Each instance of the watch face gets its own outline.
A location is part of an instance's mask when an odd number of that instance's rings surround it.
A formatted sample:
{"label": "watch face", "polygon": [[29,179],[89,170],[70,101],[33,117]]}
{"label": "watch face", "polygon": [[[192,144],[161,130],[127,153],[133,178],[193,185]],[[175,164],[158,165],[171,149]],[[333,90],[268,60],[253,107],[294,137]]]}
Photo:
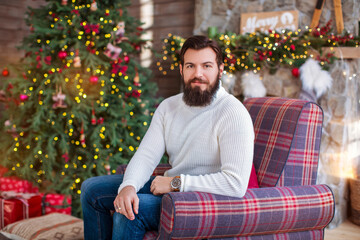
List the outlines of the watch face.
{"label": "watch face", "polygon": [[181,185],[181,179],[176,177],[171,181],[171,187],[175,189],[179,189]]}

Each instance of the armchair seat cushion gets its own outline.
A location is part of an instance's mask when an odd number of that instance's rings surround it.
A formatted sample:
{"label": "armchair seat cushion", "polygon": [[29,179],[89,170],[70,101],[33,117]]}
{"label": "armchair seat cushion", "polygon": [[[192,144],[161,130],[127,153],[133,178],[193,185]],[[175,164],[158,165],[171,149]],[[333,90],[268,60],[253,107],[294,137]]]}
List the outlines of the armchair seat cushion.
{"label": "armchair seat cushion", "polygon": [[325,185],[315,185],[311,186],[284,187],[268,188],[249,189],[243,198],[238,198],[199,192],[171,193],[164,195],[162,202],[162,208],[159,237],[161,239],[193,239],[210,238],[245,237],[250,236],[319,230],[323,229],[332,219],[334,211],[333,196],[331,190]]}

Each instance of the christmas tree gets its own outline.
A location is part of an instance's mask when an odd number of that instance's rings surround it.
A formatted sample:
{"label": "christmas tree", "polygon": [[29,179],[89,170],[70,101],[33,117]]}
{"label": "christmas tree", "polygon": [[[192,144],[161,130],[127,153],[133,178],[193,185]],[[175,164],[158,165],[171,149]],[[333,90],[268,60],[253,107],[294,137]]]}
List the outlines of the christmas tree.
{"label": "christmas tree", "polygon": [[[3,121],[5,126],[0,143],[5,155],[0,163],[10,169],[11,174],[24,178],[50,190],[65,194],[71,194],[73,198],[73,215],[80,215],[79,200],[81,183],[87,178],[98,175],[113,174],[119,164],[127,163],[135,152],[149,124],[158,100],[154,98],[157,88],[155,84],[148,81],[151,74],[150,70],[142,67],[137,59],[147,41],[141,39],[142,30],[140,21],[128,15],[126,8],[130,5],[130,0],[48,0],[45,6],[37,9],[29,8],[26,19],[32,33],[24,39],[21,47],[26,53],[20,65],[9,67],[10,76],[6,78],[3,90],[6,108]],[[19,73],[17,77],[12,77],[15,73]]]}

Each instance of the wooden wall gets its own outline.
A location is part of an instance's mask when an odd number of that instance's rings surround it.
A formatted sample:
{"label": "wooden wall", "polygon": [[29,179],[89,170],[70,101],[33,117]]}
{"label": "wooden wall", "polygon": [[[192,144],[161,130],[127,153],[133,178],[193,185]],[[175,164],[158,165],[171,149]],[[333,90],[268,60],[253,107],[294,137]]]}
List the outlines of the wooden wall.
{"label": "wooden wall", "polygon": [[3,67],[11,63],[15,63],[23,56],[23,52],[19,51],[15,46],[19,46],[23,38],[30,32],[24,21],[25,13],[27,10],[27,6],[34,7],[39,6],[45,2],[45,0],[0,0],[0,70],[2,71]]}
{"label": "wooden wall", "polygon": [[[188,37],[193,34],[194,22],[195,0],[133,0],[129,11],[131,15],[140,19],[145,15],[145,17],[153,17],[153,24],[145,29],[153,32],[153,45],[154,49],[161,53],[163,40],[170,33],[184,37]],[[153,73],[153,81],[157,82],[159,89],[158,95],[161,96],[166,97],[174,95],[180,92],[181,81],[179,71],[167,71],[167,75],[164,76],[158,69],[156,65],[156,60],[155,58],[151,66]],[[152,9],[145,13],[141,11],[144,6],[152,6]]]}
{"label": "wooden wall", "polygon": [[[132,0],[132,6],[128,9],[131,15],[138,18],[146,16],[152,18],[152,25],[145,28],[153,32],[153,47],[159,52],[161,52],[162,44],[162,39],[171,33],[185,37],[192,35],[194,24],[194,18],[195,0],[184,0],[180,1],[174,0]],[[44,3],[46,0],[0,0],[0,71],[2,71],[3,67],[10,63],[16,63],[24,54],[15,48],[20,44],[23,37],[29,33],[29,29],[25,23],[24,18],[27,6],[36,7]],[[180,76],[178,72],[172,71],[165,76],[161,74],[156,66],[156,59],[154,58],[150,66],[153,71],[153,80],[158,84],[159,88],[158,96],[167,97],[179,93],[180,89]],[[142,11],[145,5],[152,8],[148,11]]]}

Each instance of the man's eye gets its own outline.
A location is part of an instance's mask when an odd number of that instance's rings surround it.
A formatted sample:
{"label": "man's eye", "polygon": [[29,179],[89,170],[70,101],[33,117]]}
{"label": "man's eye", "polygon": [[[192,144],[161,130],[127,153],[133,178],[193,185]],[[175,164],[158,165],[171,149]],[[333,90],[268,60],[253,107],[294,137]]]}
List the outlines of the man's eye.
{"label": "man's eye", "polygon": [[209,65],[205,65],[205,68],[211,68],[213,66]]}
{"label": "man's eye", "polygon": [[190,65],[187,65],[186,68],[192,68],[194,66]]}

